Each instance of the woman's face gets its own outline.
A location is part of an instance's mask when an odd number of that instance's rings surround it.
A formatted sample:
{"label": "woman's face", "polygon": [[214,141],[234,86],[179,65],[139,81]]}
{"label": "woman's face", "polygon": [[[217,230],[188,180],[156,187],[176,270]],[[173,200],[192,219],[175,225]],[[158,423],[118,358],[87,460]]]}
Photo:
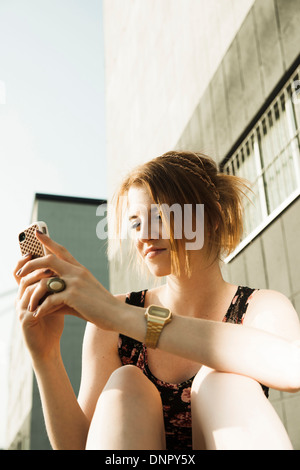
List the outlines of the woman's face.
{"label": "woman's face", "polygon": [[171,274],[171,256],[170,243],[163,229],[160,215],[156,205],[146,188],[139,186],[132,186],[129,191],[128,195],[129,209],[129,224],[130,232],[138,252],[152,274],[159,277]]}

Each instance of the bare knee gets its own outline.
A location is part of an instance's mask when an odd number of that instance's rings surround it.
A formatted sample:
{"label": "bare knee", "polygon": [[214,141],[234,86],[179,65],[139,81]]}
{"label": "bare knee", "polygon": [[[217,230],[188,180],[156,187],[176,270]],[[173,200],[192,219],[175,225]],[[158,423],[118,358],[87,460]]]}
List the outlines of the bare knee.
{"label": "bare knee", "polygon": [[126,396],[140,398],[138,397],[147,399],[150,395],[152,399],[158,400],[161,405],[160,394],[154,385],[143,373],[137,366],[131,365],[122,366],[114,371],[109,378],[103,391],[115,389],[120,391]]}
{"label": "bare knee", "polygon": [[202,366],[198,373],[196,375],[193,381],[191,391],[194,397],[200,392],[202,386],[205,381],[206,378],[211,374],[215,373],[216,371],[205,366]]}
{"label": "bare knee", "polygon": [[242,396],[243,392],[253,392],[253,393],[262,391],[260,384],[256,381],[248,377],[236,374],[221,372],[211,369],[207,367],[203,367],[198,373],[193,381],[192,390],[192,399],[197,397],[208,398],[214,396],[215,399],[219,396],[224,399],[225,396],[233,396],[235,394]]}
{"label": "bare knee", "polygon": [[132,417],[137,416],[143,417],[148,420],[158,420],[162,423],[163,411],[161,397],[156,387],[143,373],[138,367],[131,365],[125,365],[115,370],[111,375],[99,398],[97,405],[105,402],[108,407],[115,407],[117,402],[126,412],[130,411]]}
{"label": "bare knee", "polygon": [[249,401],[249,397],[256,395],[254,391],[261,387],[255,381],[246,377],[216,371],[203,366],[193,381],[191,393],[191,403],[193,430],[193,445],[195,449],[214,449],[218,446],[215,440],[215,434],[218,429],[228,428],[237,429],[240,423],[234,423],[234,416],[242,417],[245,406],[245,401]]}
{"label": "bare knee", "polygon": [[112,373],[99,397],[91,425],[89,436],[88,448],[131,449],[160,449],[164,448],[164,430],[162,404],[159,392],[156,388],[137,366],[127,365],[117,369]]}
{"label": "bare knee", "polygon": [[106,388],[112,387],[116,385],[124,387],[128,387],[132,386],[136,383],[142,382],[142,371],[138,367],[131,365],[126,365],[118,368],[113,371],[109,378],[105,387]]}
{"label": "bare knee", "polygon": [[264,402],[266,398],[263,392],[261,385],[255,380],[245,376],[229,373],[220,372],[207,368],[199,372],[195,378],[192,386],[191,397],[192,410],[200,406],[204,406],[207,410],[227,407],[234,403],[236,408],[235,409],[254,406],[259,402]]}
{"label": "bare knee", "polygon": [[224,373],[205,368],[199,372],[194,381],[192,388],[192,413],[196,431],[205,443],[205,448],[212,449],[285,449],[290,448],[290,442],[283,426],[273,408],[267,400],[259,383],[251,378],[235,374]]}

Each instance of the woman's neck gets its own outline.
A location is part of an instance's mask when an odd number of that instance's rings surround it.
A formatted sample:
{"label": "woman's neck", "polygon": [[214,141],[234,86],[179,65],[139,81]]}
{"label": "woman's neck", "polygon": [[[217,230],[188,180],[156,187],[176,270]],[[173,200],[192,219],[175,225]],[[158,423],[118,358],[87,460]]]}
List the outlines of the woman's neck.
{"label": "woman's neck", "polygon": [[179,276],[169,275],[166,284],[161,292],[161,300],[163,304],[167,306],[175,313],[186,316],[216,319],[215,316],[221,311],[222,316],[223,305],[227,305],[228,301],[230,301],[235,292],[236,286],[229,284],[223,279],[218,260],[214,263],[206,268],[195,269],[190,277],[186,275]]}

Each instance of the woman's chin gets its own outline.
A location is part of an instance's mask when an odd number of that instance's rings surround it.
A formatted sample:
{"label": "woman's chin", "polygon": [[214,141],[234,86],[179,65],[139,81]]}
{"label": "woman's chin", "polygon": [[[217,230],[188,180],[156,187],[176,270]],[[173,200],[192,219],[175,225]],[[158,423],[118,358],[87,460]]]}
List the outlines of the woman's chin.
{"label": "woman's chin", "polygon": [[162,266],[156,266],[147,264],[148,269],[153,276],[158,277],[163,277],[168,276],[171,272],[170,268],[165,267],[164,269]]}

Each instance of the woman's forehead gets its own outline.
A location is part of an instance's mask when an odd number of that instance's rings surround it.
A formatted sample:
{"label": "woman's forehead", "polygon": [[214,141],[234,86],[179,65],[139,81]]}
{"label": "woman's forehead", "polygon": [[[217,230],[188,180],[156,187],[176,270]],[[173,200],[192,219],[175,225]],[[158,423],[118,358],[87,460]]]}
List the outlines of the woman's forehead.
{"label": "woman's forehead", "polygon": [[132,208],[137,205],[142,204],[147,206],[151,206],[151,204],[155,204],[154,200],[149,192],[146,187],[140,186],[131,186],[128,192],[128,206]]}

